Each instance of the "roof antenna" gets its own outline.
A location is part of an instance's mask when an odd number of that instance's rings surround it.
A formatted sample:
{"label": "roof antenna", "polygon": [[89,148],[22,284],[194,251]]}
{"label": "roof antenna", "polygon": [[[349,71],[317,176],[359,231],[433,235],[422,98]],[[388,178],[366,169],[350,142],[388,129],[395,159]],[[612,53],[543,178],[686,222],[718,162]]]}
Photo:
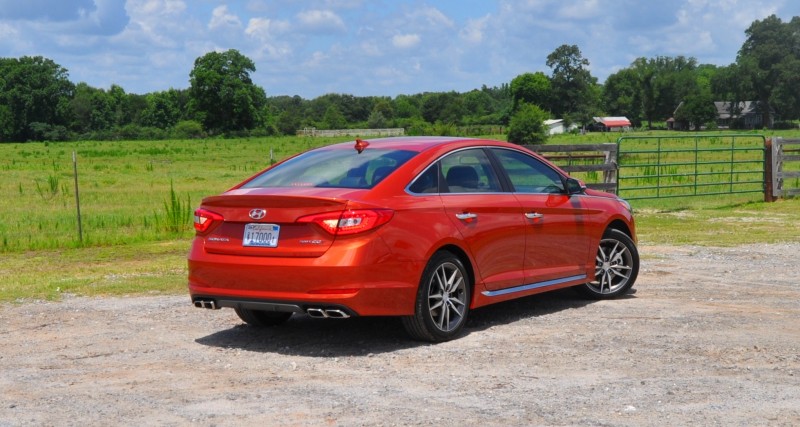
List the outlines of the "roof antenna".
{"label": "roof antenna", "polygon": [[360,139],[361,138],[356,138],[355,149],[360,155],[369,144],[368,142]]}

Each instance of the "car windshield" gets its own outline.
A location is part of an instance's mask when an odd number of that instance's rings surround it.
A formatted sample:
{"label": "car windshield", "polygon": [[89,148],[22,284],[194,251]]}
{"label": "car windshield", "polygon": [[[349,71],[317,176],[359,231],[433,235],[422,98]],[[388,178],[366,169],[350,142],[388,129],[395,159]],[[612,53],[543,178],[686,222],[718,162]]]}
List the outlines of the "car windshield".
{"label": "car windshield", "polygon": [[304,153],[281,164],[265,172],[243,185],[242,188],[295,187],[371,188],[416,154],[414,151],[386,149],[368,149],[359,154],[354,150],[330,149],[320,149]]}

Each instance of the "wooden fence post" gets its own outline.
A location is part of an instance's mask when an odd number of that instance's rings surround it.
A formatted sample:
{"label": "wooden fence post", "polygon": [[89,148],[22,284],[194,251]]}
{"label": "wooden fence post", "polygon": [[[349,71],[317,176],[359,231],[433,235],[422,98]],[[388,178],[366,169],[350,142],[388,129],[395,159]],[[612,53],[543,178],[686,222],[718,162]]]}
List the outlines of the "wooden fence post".
{"label": "wooden fence post", "polygon": [[764,148],[765,152],[764,163],[765,172],[764,177],[765,188],[764,197],[764,202],[774,202],[776,199],[773,194],[773,178],[774,174],[773,165],[773,149],[772,151],[773,143],[772,138],[766,138],[764,142]]}

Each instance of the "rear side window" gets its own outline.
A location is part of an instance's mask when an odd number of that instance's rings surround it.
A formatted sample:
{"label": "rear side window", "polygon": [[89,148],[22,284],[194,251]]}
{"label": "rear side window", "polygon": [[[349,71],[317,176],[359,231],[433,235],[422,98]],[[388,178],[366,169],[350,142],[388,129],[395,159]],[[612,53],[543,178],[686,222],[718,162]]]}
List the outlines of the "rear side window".
{"label": "rear side window", "polygon": [[410,192],[419,194],[432,193],[438,193],[440,183],[439,162],[436,162],[424,172],[415,179],[409,187]]}
{"label": "rear side window", "polygon": [[447,155],[432,165],[414,180],[408,188],[411,193],[421,194],[426,193],[477,193],[498,192],[502,191],[500,184],[494,169],[485,151],[481,148],[456,151]]}
{"label": "rear side window", "polygon": [[359,154],[355,150],[331,149],[321,149],[304,153],[277,166],[265,172],[243,185],[242,188],[299,187],[371,188],[415,155],[414,151],[400,150],[368,149]]}
{"label": "rear side window", "polygon": [[505,149],[495,149],[491,149],[501,163],[514,187],[514,191],[520,193],[564,193],[564,186],[562,176],[546,164],[533,157],[517,151]]}
{"label": "rear side window", "polygon": [[447,156],[440,160],[442,173],[445,178],[448,192],[457,193],[500,192],[501,188],[499,182],[489,159],[484,150],[479,148],[458,151]]}

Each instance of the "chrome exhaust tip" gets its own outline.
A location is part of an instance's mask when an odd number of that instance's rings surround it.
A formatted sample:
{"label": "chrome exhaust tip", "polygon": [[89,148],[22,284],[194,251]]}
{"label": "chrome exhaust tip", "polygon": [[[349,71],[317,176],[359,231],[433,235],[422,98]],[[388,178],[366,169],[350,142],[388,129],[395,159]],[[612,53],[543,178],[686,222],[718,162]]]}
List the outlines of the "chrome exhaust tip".
{"label": "chrome exhaust tip", "polygon": [[326,317],[333,318],[339,318],[343,319],[345,318],[349,318],[350,316],[349,314],[341,310],[337,309],[329,309],[325,310]]}
{"label": "chrome exhaust tip", "polygon": [[193,303],[195,307],[200,308],[211,309],[213,310],[218,309],[214,300],[206,300],[198,299],[193,302]]}
{"label": "chrome exhaust tip", "polygon": [[310,317],[315,318],[324,318],[328,317],[323,309],[319,308],[309,308],[305,311]]}
{"label": "chrome exhaust tip", "polygon": [[338,309],[312,307],[305,310],[310,317],[315,318],[333,318],[342,319],[352,317],[348,313],[342,310]]}

